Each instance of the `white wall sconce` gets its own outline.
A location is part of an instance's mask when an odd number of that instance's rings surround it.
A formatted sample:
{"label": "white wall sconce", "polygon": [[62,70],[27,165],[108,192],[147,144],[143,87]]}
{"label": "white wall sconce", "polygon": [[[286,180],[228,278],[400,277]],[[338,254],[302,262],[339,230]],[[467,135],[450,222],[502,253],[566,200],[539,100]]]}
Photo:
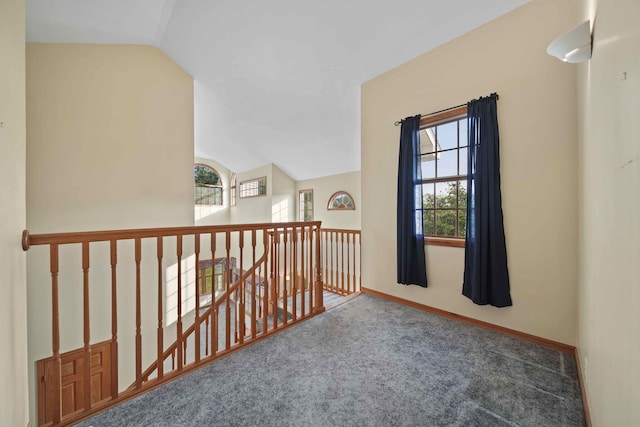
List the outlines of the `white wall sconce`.
{"label": "white wall sconce", "polygon": [[552,56],[556,57],[564,62],[573,63],[578,63],[586,61],[591,58],[592,49],[592,45],[590,25],[590,21],[587,20],[575,28],[555,39],[547,48],[547,53]]}

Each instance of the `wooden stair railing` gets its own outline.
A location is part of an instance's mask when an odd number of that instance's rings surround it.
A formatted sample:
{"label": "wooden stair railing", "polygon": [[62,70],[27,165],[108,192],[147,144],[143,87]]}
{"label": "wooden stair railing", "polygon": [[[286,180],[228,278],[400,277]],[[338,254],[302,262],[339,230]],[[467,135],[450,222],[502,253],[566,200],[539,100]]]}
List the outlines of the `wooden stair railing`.
{"label": "wooden stair railing", "polygon": [[[45,267],[50,273],[50,309],[34,301],[34,309],[51,313],[51,355],[37,362],[39,384],[38,399],[39,426],[70,425],[98,411],[121,402],[276,331],[286,326],[324,311],[323,298],[320,222],[162,228],[30,235],[26,230],[23,234],[23,250],[35,246],[49,246],[46,262],[38,250],[29,255],[29,268],[36,283],[46,280]],[[225,272],[225,292],[215,298],[215,286],[211,286],[211,306],[201,308],[198,281],[198,266],[201,258],[215,259],[224,256],[228,267],[233,256],[238,260],[240,275],[233,283],[229,267]],[[36,354],[48,352],[44,342],[36,350]],[[100,317],[96,323],[96,313],[110,313],[110,318]],[[70,327],[61,333],[61,324]],[[83,294],[78,299],[76,289]]]}
{"label": "wooden stair railing", "polygon": [[[249,277],[255,278],[255,274],[258,269],[266,266],[268,257],[268,245],[265,243],[265,251],[263,255],[250,269],[245,271],[237,281],[222,294],[218,296],[210,306],[200,313],[195,323],[184,331],[181,343],[184,353],[186,350],[188,341],[192,334],[195,334],[196,329],[201,329],[205,323],[205,333],[211,337],[212,343],[217,338],[217,334],[212,327],[209,331],[209,324],[217,323],[212,320],[212,316],[219,312],[220,305],[228,300],[229,296],[239,292],[246,287],[246,282]],[[166,362],[169,357],[174,357],[178,347],[178,341],[176,341],[165,350],[162,362]],[[145,382],[149,380],[150,375],[156,371],[158,364],[158,360],[155,360],[142,374],[142,381]],[[252,331],[251,337],[255,339],[255,331]],[[223,350],[227,352],[232,348],[228,347]],[[236,338],[236,342],[240,341],[241,345],[243,340]],[[129,388],[136,387],[134,382]],[[236,324],[236,331],[240,325]],[[255,300],[255,292],[252,296]],[[266,329],[262,332],[266,334]],[[205,356],[209,355],[205,352]]]}
{"label": "wooden stair railing", "polygon": [[323,254],[322,261],[324,289],[342,295],[348,295],[361,291],[361,234],[360,230],[335,229],[324,228],[320,230],[321,238],[321,250]]}

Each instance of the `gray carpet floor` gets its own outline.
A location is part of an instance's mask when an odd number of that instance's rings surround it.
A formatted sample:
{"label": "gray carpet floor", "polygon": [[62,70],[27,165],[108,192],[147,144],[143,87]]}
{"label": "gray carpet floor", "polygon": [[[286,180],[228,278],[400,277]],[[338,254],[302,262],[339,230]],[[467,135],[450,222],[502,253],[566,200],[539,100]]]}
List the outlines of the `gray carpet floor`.
{"label": "gray carpet floor", "polygon": [[306,321],[85,421],[79,426],[276,426],[584,426],[585,422],[576,368],[573,356],[371,296],[363,295]]}

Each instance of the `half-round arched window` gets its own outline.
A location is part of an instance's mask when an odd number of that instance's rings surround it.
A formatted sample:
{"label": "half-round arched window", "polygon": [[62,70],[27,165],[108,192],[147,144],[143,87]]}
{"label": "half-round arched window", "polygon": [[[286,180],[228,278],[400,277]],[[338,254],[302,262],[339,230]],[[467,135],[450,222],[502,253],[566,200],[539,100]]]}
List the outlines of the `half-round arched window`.
{"label": "half-round arched window", "polygon": [[338,191],[331,196],[328,203],[327,210],[355,210],[355,203],[352,197],[348,192],[344,191]]}
{"label": "half-round arched window", "polygon": [[223,206],[223,190],[222,181],[218,172],[210,166],[202,164],[194,164],[194,189],[195,205],[212,205]]}

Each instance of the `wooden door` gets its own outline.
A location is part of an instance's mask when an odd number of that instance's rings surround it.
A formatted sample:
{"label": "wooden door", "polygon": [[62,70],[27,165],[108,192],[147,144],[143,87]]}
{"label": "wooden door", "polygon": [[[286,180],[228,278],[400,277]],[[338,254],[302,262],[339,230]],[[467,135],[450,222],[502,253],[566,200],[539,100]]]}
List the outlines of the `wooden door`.
{"label": "wooden door", "polygon": [[[77,349],[61,355],[61,373],[60,390],[54,390],[51,385],[55,383],[52,379],[54,374],[53,369],[53,358],[42,359],[37,361],[38,379],[38,404],[39,426],[51,425],[53,409],[52,405],[54,393],[61,393],[61,421],[84,410],[84,379],[85,367],[83,349]],[[111,340],[91,346],[90,370],[91,380],[91,407],[111,399]]]}

